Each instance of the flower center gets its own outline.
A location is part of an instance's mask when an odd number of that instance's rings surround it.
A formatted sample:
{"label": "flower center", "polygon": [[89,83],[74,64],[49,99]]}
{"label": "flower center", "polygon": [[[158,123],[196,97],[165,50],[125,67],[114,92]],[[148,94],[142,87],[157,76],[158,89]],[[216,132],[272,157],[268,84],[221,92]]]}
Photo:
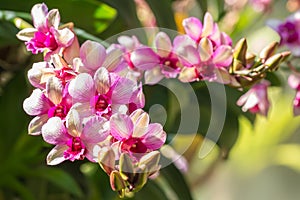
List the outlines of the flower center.
{"label": "flower center", "polygon": [[76,75],[76,74],[71,68],[67,67],[63,67],[62,69],[56,70],[55,69],[55,73],[56,77],[60,79],[65,86],[66,83],[67,82],[73,79]]}
{"label": "flower center", "polygon": [[79,137],[72,137],[72,138],[68,140],[67,145],[69,148],[64,152],[64,156],[65,158],[70,160],[73,161],[76,159],[78,160],[82,160],[84,159],[85,149],[85,145],[84,145]]}
{"label": "flower center", "polygon": [[98,115],[103,116],[108,116],[108,118],[111,114],[111,99],[105,95],[97,95],[93,97],[91,101],[91,105],[95,110]]}
{"label": "flower center", "polygon": [[49,32],[45,34],[46,33],[41,32],[37,31],[39,32],[36,32],[34,36],[35,46],[40,48],[44,48],[46,47],[53,51],[54,50],[58,47],[58,45],[52,33]]}
{"label": "flower center", "polygon": [[145,153],[147,151],[147,147],[142,142],[140,138],[136,138],[132,137],[131,138],[124,140],[121,145],[121,149],[124,151],[135,153]]}
{"label": "flower center", "polygon": [[49,118],[54,117],[61,117],[59,118],[64,119],[66,117],[68,110],[67,106],[61,105],[57,105],[52,107],[48,110],[48,116]]}

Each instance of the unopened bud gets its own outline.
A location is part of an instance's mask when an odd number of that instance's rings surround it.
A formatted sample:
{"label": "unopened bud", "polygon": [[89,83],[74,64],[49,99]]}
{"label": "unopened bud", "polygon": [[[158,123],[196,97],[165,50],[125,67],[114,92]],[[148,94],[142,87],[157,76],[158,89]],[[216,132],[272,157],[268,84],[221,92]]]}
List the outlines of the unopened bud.
{"label": "unopened bud", "polygon": [[134,175],[134,169],[133,162],[134,162],[129,155],[130,154],[124,153],[122,153],[120,157],[119,162],[120,174],[124,180],[128,180],[130,183],[133,179]]}
{"label": "unopened bud", "polygon": [[272,56],[266,60],[264,64],[268,66],[269,66],[270,69],[273,70],[280,64],[283,57],[281,54],[276,54]]}
{"label": "unopened bud", "polygon": [[99,164],[104,171],[105,171],[109,176],[114,169],[115,167],[115,155],[112,149],[110,148],[103,148],[99,151],[98,156],[98,160]]}
{"label": "unopened bud", "polygon": [[278,42],[273,42],[266,47],[260,52],[259,57],[264,61],[273,55],[278,46]]}
{"label": "unopened bud", "polygon": [[246,59],[247,47],[248,49],[247,44],[247,42],[245,38],[243,38],[239,40],[236,45],[234,49],[233,57],[238,60],[242,62],[241,63],[245,64],[246,63]]}
{"label": "unopened bud", "polygon": [[126,183],[125,182],[122,178],[119,172],[117,171],[112,171],[110,175],[110,183],[112,190],[116,191],[118,192],[120,197],[123,198],[125,194]]}

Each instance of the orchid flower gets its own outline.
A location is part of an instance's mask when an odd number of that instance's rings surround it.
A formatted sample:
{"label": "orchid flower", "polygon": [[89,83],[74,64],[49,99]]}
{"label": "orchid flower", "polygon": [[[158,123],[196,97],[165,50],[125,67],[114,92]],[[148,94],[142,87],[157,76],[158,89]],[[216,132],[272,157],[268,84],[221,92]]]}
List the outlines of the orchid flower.
{"label": "orchid flower", "polygon": [[217,81],[225,83],[223,79],[219,80],[218,78],[218,74],[223,73],[223,74],[227,72],[229,77],[227,69],[230,65],[232,61],[232,56],[233,52],[231,47],[227,45],[221,45],[216,48],[213,47],[213,42],[207,38],[201,39],[197,48],[191,45],[190,45],[177,49],[179,59],[184,66],[185,66],[182,70],[179,76],[179,79],[184,82],[189,82],[197,80],[202,80]]}
{"label": "orchid flower", "polygon": [[179,62],[177,57],[175,53],[170,39],[168,35],[163,32],[159,32],[156,36],[154,42],[154,46],[155,52],[149,47],[141,47],[132,52],[131,57],[132,62],[135,67],[141,70],[145,70],[145,84],[155,84],[165,77],[168,78],[174,78],[178,75],[180,71]]}
{"label": "orchid flower", "polygon": [[52,77],[47,81],[45,92],[39,89],[35,89],[30,96],[24,100],[23,104],[23,108],[28,115],[35,116],[30,123],[28,129],[29,134],[34,135],[39,135],[42,127],[46,122],[49,118],[56,117],[63,119],[65,118],[69,110],[72,105],[72,100],[68,93],[66,88],[64,88],[60,80],[56,77]]}
{"label": "orchid flower", "polygon": [[69,87],[69,92],[75,102],[83,103],[84,110],[88,105],[90,108],[90,112],[97,115],[102,116],[109,118],[113,113],[120,112],[127,112],[127,106],[131,101],[133,94],[136,89],[136,83],[130,79],[124,78],[112,73],[109,73],[106,68],[100,67],[95,73],[94,78],[90,74],[84,73],[79,74],[76,78],[71,81]]}
{"label": "orchid flower", "polygon": [[49,153],[47,157],[47,165],[56,165],[66,160],[74,161],[77,160],[81,160],[86,157],[89,161],[93,162],[97,161],[99,147],[98,144],[106,139],[109,134],[109,124],[107,120],[98,116],[90,117],[84,125],[80,119],[80,113],[75,109],[71,109],[66,118],[66,124],[60,117],[54,117],[48,120],[46,124],[42,127],[42,134],[43,138],[47,143],[51,144],[56,145]]}
{"label": "orchid flower", "polygon": [[57,54],[53,54],[55,55],[51,55],[50,61],[46,61],[35,63],[34,63],[32,67],[28,72],[28,79],[30,83],[34,86],[38,88],[44,89],[46,84],[51,77],[55,77],[59,79],[63,85],[65,85],[71,81],[77,74],[76,69],[72,66],[67,64],[63,58]]}
{"label": "orchid flower", "polygon": [[300,11],[299,11],[289,16],[285,21],[281,21],[276,19],[272,19],[267,21],[267,25],[271,27],[273,29],[279,34],[280,38],[280,45],[288,47],[291,51],[293,55],[298,56],[300,56]]}
{"label": "orchid flower", "polygon": [[75,37],[73,32],[69,28],[65,27],[59,28],[60,19],[60,15],[57,9],[53,9],[48,12],[48,7],[43,3],[34,5],[31,11],[34,27],[30,28],[26,28],[20,31],[17,35],[20,40],[26,41],[25,43],[28,51],[30,51],[34,54],[42,53],[43,52],[48,53],[47,55],[59,52],[60,49],[67,47],[71,45]]}
{"label": "orchid flower", "polygon": [[166,138],[166,134],[163,129],[161,125],[157,123],[149,123],[149,118],[148,114],[141,109],[137,109],[137,110],[133,112],[130,116],[122,114],[117,113],[111,116],[110,121],[110,131],[111,135],[115,138],[116,142],[114,146],[118,145],[119,153],[126,152],[135,157],[140,157],[149,152],[155,150],[159,149],[165,142]]}
{"label": "orchid flower", "polygon": [[213,19],[212,15],[208,12],[206,12],[204,17],[204,21],[202,25],[201,21],[198,18],[192,17],[184,19],[182,23],[185,31],[187,35],[197,43],[201,43],[200,42],[202,38],[207,38],[211,40],[213,45],[216,46],[223,45],[227,45],[231,46],[232,45],[232,41],[230,37],[225,33],[220,31],[218,27],[217,23],[214,22]]}
{"label": "orchid flower", "polygon": [[294,116],[296,116],[300,115],[300,76],[297,74],[291,74],[288,79],[288,83],[290,86],[292,88],[296,90],[296,94],[293,102],[293,110]]}
{"label": "orchid flower", "polygon": [[262,115],[267,116],[270,104],[268,99],[267,88],[270,84],[268,80],[264,80],[259,83],[255,84],[248,92],[243,95],[238,99],[237,104],[239,106],[243,106],[242,109],[245,113],[248,110],[253,113],[258,113]]}

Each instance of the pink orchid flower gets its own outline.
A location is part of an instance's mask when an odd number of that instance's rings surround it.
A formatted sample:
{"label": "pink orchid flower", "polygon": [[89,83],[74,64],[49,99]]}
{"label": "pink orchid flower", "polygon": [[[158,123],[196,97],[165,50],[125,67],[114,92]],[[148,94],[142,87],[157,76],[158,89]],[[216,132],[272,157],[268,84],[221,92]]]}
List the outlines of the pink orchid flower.
{"label": "pink orchid flower", "polygon": [[97,150],[99,150],[98,144],[106,139],[109,134],[109,122],[104,118],[97,116],[91,117],[83,124],[80,118],[79,113],[75,109],[71,109],[66,118],[65,123],[61,118],[57,117],[50,118],[47,122],[42,129],[42,134],[43,138],[47,143],[51,144],[56,145],[49,153],[47,157],[47,165],[56,165],[66,160],[74,161],[77,160],[82,160],[85,158],[92,162],[96,162],[98,155]]}
{"label": "pink orchid flower", "polygon": [[41,130],[42,126],[46,123],[49,118],[56,117],[63,119],[65,118],[69,110],[72,105],[72,100],[67,91],[67,88],[64,87],[59,79],[55,77],[51,77],[47,82],[45,92],[39,89],[35,89],[32,93],[30,97],[26,98],[23,103],[23,109],[28,115],[37,116],[30,121],[28,129],[28,133],[32,135],[37,135],[41,134]]}
{"label": "pink orchid flower", "polygon": [[292,88],[296,90],[296,94],[293,102],[293,110],[294,116],[296,116],[300,115],[300,76],[295,74],[291,74],[288,79],[288,83],[290,86]]}
{"label": "pink orchid flower", "polygon": [[113,73],[109,73],[107,69],[103,67],[101,67],[95,72],[94,79],[90,74],[84,73],[79,74],[76,78],[71,81],[69,87],[69,92],[75,102],[83,103],[83,109],[89,106],[91,113],[97,114],[97,115],[109,118],[113,113],[120,112],[127,112],[127,104],[131,103],[132,97],[137,88],[135,82],[129,79],[121,77]]}
{"label": "pink orchid flower", "polygon": [[156,36],[154,42],[154,48],[156,52],[149,47],[141,47],[132,52],[131,57],[132,64],[137,68],[143,71],[145,70],[145,84],[155,84],[165,77],[168,78],[174,78],[178,75],[180,71],[179,62],[177,57],[175,53],[170,39],[168,35],[163,32],[159,32]]}
{"label": "pink orchid flower", "polygon": [[148,114],[141,109],[137,109],[137,110],[133,112],[130,116],[122,114],[115,114],[111,116],[110,121],[110,131],[111,135],[115,138],[116,142],[113,146],[117,145],[120,153],[124,152],[128,153],[136,158],[140,157],[149,152],[158,149],[165,143],[166,139],[166,134],[163,130],[163,128],[160,124],[156,123],[149,123],[149,118]]}
{"label": "pink orchid flower", "polygon": [[284,21],[273,19],[267,21],[267,25],[268,25],[278,33],[280,37],[280,44],[287,47],[291,50],[292,54],[296,56],[300,56],[300,11],[298,11],[290,16]]}
{"label": "pink orchid flower", "polygon": [[204,21],[202,25],[201,21],[198,18],[192,17],[184,19],[182,23],[185,31],[187,35],[197,43],[199,43],[200,42],[202,38],[209,38],[214,46],[224,45],[228,45],[230,46],[232,45],[232,41],[230,37],[225,33],[220,31],[218,27],[217,23],[214,22],[213,19],[212,15],[208,12],[207,12],[204,17]]}
{"label": "pink orchid flower", "polygon": [[242,109],[245,113],[248,110],[253,113],[258,113],[262,115],[267,116],[270,105],[268,98],[267,89],[270,84],[268,80],[264,80],[259,83],[255,84],[248,92],[243,95],[238,99],[237,104],[239,106],[243,106]]}
{"label": "pink orchid flower", "polygon": [[93,41],[87,40],[81,46],[79,52],[79,57],[73,59],[73,65],[76,71],[80,73],[88,73],[93,76],[97,70],[101,67],[105,67],[109,72],[115,72],[119,70],[118,68],[122,58],[122,51],[119,49],[112,49],[109,51],[106,50],[102,44]]}
{"label": "pink orchid flower", "polygon": [[221,45],[217,47],[214,47],[213,42],[205,37],[201,39],[197,48],[191,45],[183,46],[177,49],[178,57],[181,62],[185,67],[182,70],[179,76],[179,80],[185,82],[189,82],[197,80],[202,80],[217,81],[223,83],[227,83],[224,81],[228,79],[219,79],[220,74],[223,74],[229,76],[227,69],[232,61],[233,50],[232,50],[231,46],[227,45]]}
{"label": "pink orchid flower", "polygon": [[72,66],[67,64],[63,58],[57,54],[53,54],[55,55],[51,55],[50,61],[46,61],[35,63],[34,63],[32,67],[28,72],[27,76],[30,83],[34,86],[38,88],[44,89],[45,88],[45,84],[48,82],[49,78],[54,77],[58,78],[64,86],[72,80],[78,74],[76,69]]}
{"label": "pink orchid flower", "polygon": [[74,33],[68,28],[59,28],[60,19],[60,15],[57,9],[53,9],[48,12],[47,6],[43,3],[34,5],[31,11],[32,18],[33,20],[34,28],[26,28],[20,31],[16,36],[21,40],[26,41],[25,43],[28,51],[30,51],[34,54],[45,52],[45,51],[50,53],[54,52],[58,52],[61,48],[70,46],[75,38]]}

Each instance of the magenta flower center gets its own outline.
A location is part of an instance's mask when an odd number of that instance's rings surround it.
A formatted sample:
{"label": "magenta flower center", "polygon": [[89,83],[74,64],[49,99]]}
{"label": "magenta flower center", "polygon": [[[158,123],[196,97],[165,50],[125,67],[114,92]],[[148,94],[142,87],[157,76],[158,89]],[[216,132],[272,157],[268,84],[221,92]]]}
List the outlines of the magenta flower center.
{"label": "magenta flower center", "polygon": [[65,118],[67,114],[69,109],[68,108],[67,106],[62,105],[58,104],[60,105],[56,105],[52,107],[48,110],[48,116],[49,118],[54,117],[61,117],[59,118],[63,119]]}
{"label": "magenta flower center", "polygon": [[56,70],[55,69],[55,73],[56,77],[60,79],[64,85],[75,77],[75,72],[73,71],[74,70],[68,67],[63,67],[62,69]]}
{"label": "magenta flower center", "polygon": [[178,64],[179,62],[177,58],[172,58],[169,54],[169,56],[165,58],[161,57],[160,60],[160,64],[165,65],[163,66],[167,66],[173,69],[178,69]]}
{"label": "magenta flower center", "polygon": [[97,95],[93,97],[91,101],[91,105],[95,110],[95,111],[97,114],[105,117],[106,116],[111,116],[111,111],[112,113],[111,106],[111,99],[106,95]]}
{"label": "magenta flower center", "polygon": [[80,138],[81,137],[71,137],[67,142],[67,146],[69,147],[64,153],[64,157],[71,160],[72,161],[76,160],[74,159],[82,160],[84,159],[85,147],[85,146],[82,142]]}
{"label": "magenta flower center", "polygon": [[260,109],[258,105],[257,103],[256,105],[248,110],[253,113],[257,113],[261,110]]}
{"label": "magenta flower center", "polygon": [[131,138],[124,140],[121,145],[121,149],[124,151],[135,153],[145,153],[147,150],[147,148],[141,140],[142,139],[138,138],[131,137]]}

